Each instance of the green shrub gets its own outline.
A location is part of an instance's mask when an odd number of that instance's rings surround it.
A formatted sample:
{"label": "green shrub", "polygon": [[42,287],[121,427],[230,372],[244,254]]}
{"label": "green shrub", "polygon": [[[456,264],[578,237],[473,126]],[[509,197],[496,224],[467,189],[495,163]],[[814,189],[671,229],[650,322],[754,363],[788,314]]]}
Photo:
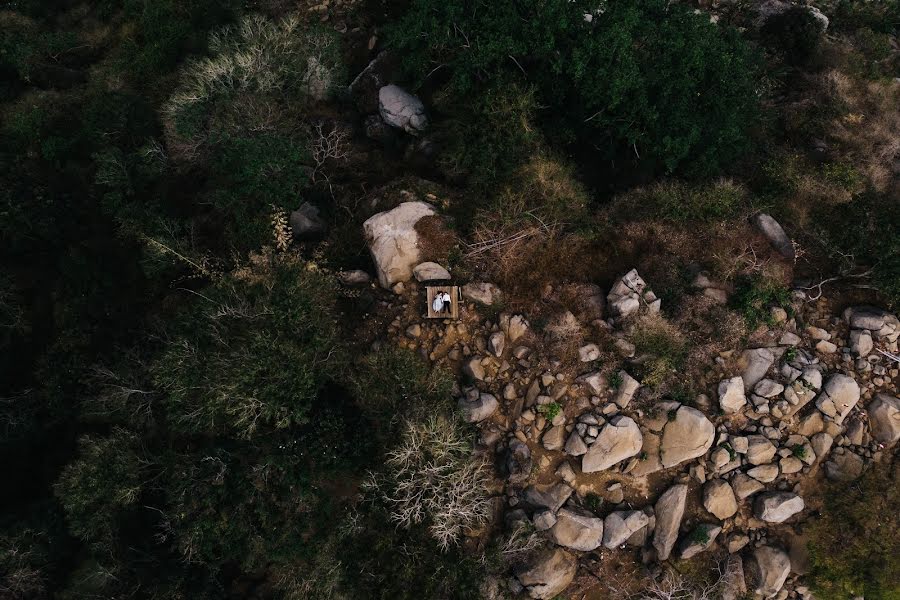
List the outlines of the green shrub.
{"label": "green shrub", "polygon": [[655,184],[650,187],[631,192],[625,196],[621,210],[625,219],[632,219],[636,213],[678,222],[698,221],[705,222],[720,220],[735,216],[738,211],[747,205],[747,191],[740,185],[730,180],[722,179],[711,183],[693,184],[677,181]]}
{"label": "green shrub", "polygon": [[806,7],[796,6],[769,17],[762,26],[760,32],[763,41],[781,55],[786,62],[801,65],[808,63],[815,55],[820,45],[823,32],[820,24]]}
{"label": "green shrub", "polygon": [[165,401],[172,424],[182,431],[200,433],[224,433],[245,438],[253,437],[258,430],[282,429],[307,423],[315,400],[320,390],[343,370],[346,359],[338,340],[338,322],[334,310],[335,288],[331,280],[295,262],[273,259],[223,279],[213,287],[203,291],[181,321],[152,370],[156,384],[166,392]]}
{"label": "green shrub", "polygon": [[118,535],[118,521],[129,507],[135,505],[140,496],[145,477],[140,472],[147,467],[138,452],[138,437],[123,429],[115,428],[108,437],[83,436],[79,441],[79,456],[65,467],[54,489],[65,511],[69,529],[73,535],[102,549],[108,549]]}
{"label": "green shrub", "polygon": [[[444,70],[454,93],[461,98],[480,92],[484,81],[526,79],[535,85],[539,103],[548,107],[542,122],[561,142],[579,140],[599,148],[611,148],[612,155],[629,160],[637,154],[652,165],[668,171],[711,172],[728,163],[748,146],[747,131],[756,116],[756,55],[733,28],[711,24],[706,14],[695,14],[689,7],[660,0],[632,0],[604,3],[602,11],[590,0],[560,3],[535,0],[482,3],[475,0],[450,3],[437,0],[417,0],[388,34],[393,45],[403,54],[408,71],[421,80],[437,68]],[[593,14],[589,23],[584,14]]]}
{"label": "green shrub", "polygon": [[820,515],[804,530],[808,534],[812,571],[810,575],[816,597],[825,600],[840,600],[859,595],[871,600],[895,600],[900,597],[900,538],[892,533],[900,529],[900,514],[895,509],[900,499],[900,465],[879,464],[852,485],[835,485],[824,495],[825,503]]}
{"label": "green shrub", "polygon": [[751,331],[763,322],[770,323],[771,319],[770,308],[774,306],[789,308],[790,300],[790,293],[788,289],[776,281],[761,276],[743,277],[738,280],[735,292],[731,300],[732,305],[744,318]]}
{"label": "green shrub", "polygon": [[392,347],[371,352],[365,357],[353,377],[355,394],[364,410],[383,418],[396,419],[402,415],[412,418],[444,411],[452,406],[451,395],[454,379],[449,370],[441,367],[434,367],[410,350]]}
{"label": "green shrub", "polygon": [[550,403],[538,406],[538,412],[544,416],[548,421],[553,421],[554,418],[559,415],[562,409],[560,405],[554,401]]}

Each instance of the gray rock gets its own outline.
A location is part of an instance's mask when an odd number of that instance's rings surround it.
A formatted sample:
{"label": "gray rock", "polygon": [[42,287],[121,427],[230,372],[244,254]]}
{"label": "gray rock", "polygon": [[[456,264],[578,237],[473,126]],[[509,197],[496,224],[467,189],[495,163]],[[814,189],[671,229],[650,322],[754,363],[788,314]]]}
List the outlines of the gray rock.
{"label": "gray rock", "polygon": [[508,480],[512,483],[518,483],[523,482],[529,478],[533,465],[532,455],[529,446],[517,439],[513,439],[510,443],[506,453],[504,464]]}
{"label": "gray rock", "polygon": [[641,451],[643,440],[639,427],[631,418],[623,416],[614,416],[602,429],[596,440],[590,447],[582,459],[582,473],[590,473],[605,470],[621,461],[636,455]]}
{"label": "gray rock", "polygon": [[765,487],[761,482],[743,473],[737,473],[731,480],[731,484],[736,496],[739,500],[743,500],[750,496],[763,490]]}
{"label": "gray rock", "polygon": [[668,468],[705,454],[713,444],[715,433],[715,426],[698,410],[682,405],[675,412],[674,419],[665,423],[661,440],[659,453],[662,466]]}
{"label": "gray rock", "polygon": [[426,129],[428,125],[428,121],[423,103],[415,96],[395,85],[386,85],[379,90],[379,113],[384,121],[391,126],[403,130],[412,135],[417,135]]}
{"label": "gray rock", "polygon": [[771,350],[764,348],[754,348],[756,349],[745,350],[742,354],[742,360],[746,365],[741,376],[744,382],[745,390],[750,390],[762,379],[763,379],[774,362],[775,358]]}
{"label": "gray rock", "polygon": [[832,436],[825,432],[821,432],[813,435],[810,439],[810,444],[817,459],[822,459],[827,455],[832,446],[834,440]]}
{"label": "gray rock", "polygon": [[721,520],[729,518],[737,512],[738,508],[734,492],[728,482],[722,479],[715,479],[707,482],[703,488],[703,505],[706,510]]}
{"label": "gray rock", "polygon": [[851,377],[841,374],[834,374],[828,380],[816,400],[816,406],[826,415],[830,417],[837,423],[842,423],[847,414],[855,407],[860,397],[860,388],[857,382]]}
{"label": "gray rock", "polygon": [[326,231],[326,224],[320,216],[320,212],[317,207],[305,201],[298,209],[292,212],[289,217],[289,223],[293,237],[299,239],[306,239],[320,235]]}
{"label": "gray rock", "polygon": [[720,382],[718,386],[718,394],[720,406],[724,414],[733,414],[738,412],[747,402],[745,394],[743,378],[739,377],[734,377]]}
{"label": "gray rock", "polygon": [[459,398],[458,406],[461,411],[464,420],[471,423],[483,421],[495,413],[499,406],[498,400],[492,394],[480,393],[476,399],[471,399],[468,397]]}
{"label": "gray rock", "polygon": [[874,400],[868,406],[868,413],[872,437],[878,441],[887,444],[895,443],[900,437],[900,398],[894,397],[887,394],[878,394]]}
{"label": "gray rock", "polygon": [[754,393],[759,396],[766,398],[772,398],[781,394],[785,389],[783,385],[771,379],[761,379],[754,387]]}
{"label": "gray rock", "polygon": [[500,322],[501,329],[506,333],[510,343],[514,343],[524,336],[527,332],[529,328],[529,324],[525,318],[521,315],[509,315],[505,314],[501,315]]}
{"label": "gray rock", "polygon": [[485,370],[482,364],[482,357],[474,357],[465,362],[463,366],[463,371],[466,376],[476,381],[483,381],[486,375]]}
{"label": "gray rock", "polygon": [[763,213],[759,213],[753,218],[753,222],[756,227],[769,241],[774,248],[785,258],[793,261],[796,257],[795,249],[790,239],[782,227],[774,218],[767,214]]}
{"label": "gray rock", "polygon": [[704,523],[696,526],[682,541],[680,545],[680,557],[683,559],[688,559],[710,548],[715,542],[716,538],[722,530],[720,526]]}
{"label": "gray rock", "polygon": [[572,431],[567,440],[564,449],[565,453],[572,456],[583,456],[588,450],[588,448],[580,434],[576,431]]}
{"label": "gray rock", "polygon": [[641,307],[642,303],[646,304],[651,312],[658,312],[661,303],[652,292],[648,291],[646,282],[642,279],[636,270],[632,269],[617,281],[607,296],[607,305],[612,316],[622,318],[627,317],[637,312]]}
{"label": "gray rock", "polygon": [[871,333],[866,330],[851,330],[849,339],[851,351],[858,357],[862,358],[868,356],[874,348],[874,345]]}
{"label": "gray rock", "polygon": [[599,347],[595,344],[591,343],[583,346],[579,348],[579,358],[581,362],[591,362],[596,360],[600,357],[600,352]]}
{"label": "gray rock", "polygon": [[791,569],[791,563],[788,554],[783,550],[769,546],[761,546],[753,552],[751,564],[751,572],[755,575],[756,587],[755,592],[767,598],[773,597],[782,589]]}
{"label": "gray rock", "polygon": [[876,307],[866,306],[848,308],[844,313],[844,317],[851,328],[858,329],[863,329],[871,331],[878,331],[882,329],[890,315],[885,311]]}
{"label": "gray rock", "polygon": [[587,374],[580,376],[576,381],[587,386],[591,394],[596,395],[603,393],[607,388],[608,384],[606,378],[599,372],[592,372]]}
{"label": "gray rock", "polygon": [[754,504],[754,514],[759,519],[771,523],[781,523],[785,521],[801,511],[806,507],[802,497],[792,493],[784,492],[767,492],[756,497]]}
{"label": "gray rock", "polygon": [[542,444],[546,450],[553,451],[562,449],[565,441],[566,431],[564,425],[555,425],[545,432],[542,438]]}
{"label": "gray rock", "polygon": [[603,544],[607,549],[613,549],[625,544],[632,535],[648,524],[649,520],[648,516],[642,511],[616,511],[609,514],[604,521]]}
{"label": "gray rock", "polygon": [[562,508],[557,515],[557,521],[550,531],[550,537],[556,544],[580,551],[591,551],[600,546],[603,540],[604,530],[604,521],[590,513],[586,511]]}
{"label": "gray rock", "polygon": [[342,272],[340,272],[337,276],[342,285],[349,286],[360,286],[367,285],[371,282],[371,278],[368,273],[359,269]]}
{"label": "gray rock", "polygon": [[544,531],[549,529],[555,525],[557,521],[557,516],[552,512],[548,510],[536,512],[533,518],[533,523],[537,531]]}
{"label": "gray rock", "polygon": [[488,341],[488,350],[497,357],[502,357],[506,346],[506,335],[502,332],[496,332],[491,334]]}
{"label": "gray rock", "polygon": [[657,557],[661,562],[668,559],[677,540],[685,508],[688,489],[688,485],[678,484],[671,487],[658,499],[655,505],[656,525],[654,532],[653,545],[657,552]]}
{"label": "gray rock", "polygon": [[495,284],[481,282],[479,283],[469,283],[462,286],[461,291],[464,298],[470,301],[489,306],[500,300],[502,296],[500,289]]}
{"label": "gray rock", "polygon": [[436,263],[432,262],[425,262],[417,265],[413,270],[413,274],[416,280],[420,282],[443,280],[448,280],[452,278],[448,270]]}
{"label": "gray rock", "polygon": [[623,370],[618,372],[621,379],[621,383],[616,390],[615,394],[611,400],[622,409],[626,408],[629,403],[632,399],[640,386],[640,383]]}
{"label": "gray rock", "polygon": [[419,263],[419,238],[414,226],[424,217],[435,215],[435,210],[430,204],[416,201],[403,203],[392,210],[376,214],[364,222],[363,226],[368,246],[377,270],[380,284],[385,288],[391,288],[395,283],[407,281],[412,277],[413,266]]}
{"label": "gray rock", "polygon": [[824,464],[825,473],[827,478],[834,481],[845,482],[853,481],[859,478],[862,474],[864,466],[864,461],[860,456],[852,452],[846,451],[841,452],[840,448],[831,455],[830,460]]}
{"label": "gray rock", "polygon": [[769,464],[773,459],[777,451],[777,449],[769,440],[762,436],[758,435],[752,435],[748,437],[748,447],[746,457],[749,463],[753,465]]}
{"label": "gray rock", "polygon": [[534,509],[548,509],[555,513],[562,507],[574,491],[572,487],[562,482],[558,482],[553,484],[535,484],[527,487],[524,491],[522,498],[522,503],[527,507]]}
{"label": "gray rock", "polygon": [[577,571],[577,560],[575,556],[559,547],[555,549],[544,551],[529,562],[514,569],[515,576],[531,598],[538,600],[550,600],[563,591],[573,580]]}
{"label": "gray rock", "polygon": [[779,473],[779,467],[775,464],[768,464],[764,465],[761,465],[748,470],[746,474],[762,483],[770,483],[778,477]]}

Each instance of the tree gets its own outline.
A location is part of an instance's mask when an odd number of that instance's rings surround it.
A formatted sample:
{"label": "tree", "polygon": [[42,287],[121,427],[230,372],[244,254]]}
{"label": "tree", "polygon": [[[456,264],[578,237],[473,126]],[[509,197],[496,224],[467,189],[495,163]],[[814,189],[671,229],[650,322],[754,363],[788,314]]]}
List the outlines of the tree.
{"label": "tree", "polygon": [[420,81],[433,72],[445,71],[451,88],[461,98],[479,91],[497,77],[525,80],[537,88],[539,103],[547,106],[543,120],[546,130],[562,141],[579,141],[597,148],[612,146],[620,157],[626,152],[664,170],[699,174],[717,171],[747,148],[750,128],[755,122],[757,107],[756,79],[757,56],[734,28],[712,24],[705,13],[696,14],[687,6],[662,0],[625,0],[598,4],[585,0],[557,2],[503,0],[487,3],[472,0],[450,3],[433,0],[415,0],[401,22],[391,30],[390,40],[404,54],[407,70]]}

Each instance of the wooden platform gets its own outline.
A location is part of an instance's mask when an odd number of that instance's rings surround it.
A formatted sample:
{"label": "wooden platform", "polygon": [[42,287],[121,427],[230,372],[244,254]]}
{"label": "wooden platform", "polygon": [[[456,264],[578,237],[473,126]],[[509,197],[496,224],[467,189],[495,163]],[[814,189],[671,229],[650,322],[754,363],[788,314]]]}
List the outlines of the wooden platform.
{"label": "wooden platform", "polygon": [[[458,286],[446,285],[436,285],[432,286],[426,286],[426,294],[427,318],[442,319],[458,319],[459,315],[460,295]],[[451,301],[449,309],[442,312],[437,312],[433,310],[433,302],[436,295],[441,292],[445,292],[450,295]]]}

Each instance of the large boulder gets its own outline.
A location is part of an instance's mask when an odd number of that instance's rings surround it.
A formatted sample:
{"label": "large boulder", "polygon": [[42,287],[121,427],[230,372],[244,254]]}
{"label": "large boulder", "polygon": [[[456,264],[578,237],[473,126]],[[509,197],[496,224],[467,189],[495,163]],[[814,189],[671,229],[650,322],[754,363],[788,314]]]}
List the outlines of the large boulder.
{"label": "large boulder", "polygon": [[788,554],[783,550],[769,546],[761,546],[753,552],[751,564],[751,572],[756,583],[756,593],[767,598],[775,596],[782,588],[791,570],[791,563]]}
{"label": "large boulder", "polygon": [[448,270],[436,263],[432,262],[425,262],[417,265],[413,270],[413,274],[417,281],[422,282],[444,280],[448,280],[452,278]]}
{"label": "large boulder", "polygon": [[612,418],[603,428],[595,441],[590,447],[582,459],[582,473],[590,473],[605,470],[621,461],[636,455],[641,451],[642,443],[642,437],[640,429],[630,417],[618,416]]}
{"label": "large boulder", "polygon": [[366,239],[378,273],[379,281],[383,287],[390,288],[393,284],[409,280],[413,274],[413,267],[420,263],[419,237],[415,227],[421,218],[437,214],[433,206],[424,202],[415,201],[402,203],[394,209],[376,214],[365,221],[363,225]]}
{"label": "large boulder", "polygon": [[859,400],[861,391],[857,382],[851,377],[841,374],[834,374],[828,379],[816,400],[816,406],[826,415],[830,417],[837,423],[842,423],[847,414],[855,407]]}
{"label": "large boulder", "polygon": [[558,595],[571,583],[575,576],[577,569],[577,560],[575,556],[559,547],[542,553],[527,563],[518,567],[514,571],[519,583],[523,586],[530,597],[539,600],[548,600]]}
{"label": "large boulder", "polygon": [[900,438],[900,398],[890,396],[886,394],[878,394],[868,407],[868,411],[871,433],[877,441],[888,444],[895,442]]}
{"label": "large boulder", "polygon": [[796,494],[785,492],[768,492],[758,495],[754,503],[754,514],[759,519],[771,523],[782,523],[805,508],[805,504],[802,498]]}
{"label": "large boulder", "polygon": [[654,531],[653,545],[656,550],[658,559],[662,561],[668,559],[677,540],[679,531],[685,508],[688,489],[688,485],[678,484],[671,487],[659,498],[655,505],[656,525]]}
{"label": "large boulder", "polygon": [[829,460],[823,464],[825,472],[827,478],[833,481],[844,482],[849,482],[858,479],[862,474],[864,467],[864,461],[858,454],[848,451],[843,448],[838,448],[832,454]]}
{"label": "large boulder", "polygon": [[674,413],[664,427],[660,445],[660,459],[663,467],[668,468],[705,454],[713,444],[715,433],[715,428],[702,412],[690,407],[682,405]]}
{"label": "large boulder", "polygon": [[428,125],[428,121],[423,103],[415,96],[395,85],[386,85],[379,90],[379,112],[383,120],[390,126],[401,129],[410,134],[417,135],[426,129]]}
{"label": "large boulder", "polygon": [[715,479],[707,482],[703,488],[703,504],[707,511],[711,513],[719,519],[722,520],[732,517],[737,511],[738,507],[734,492],[728,482],[722,479]]}
{"label": "large boulder", "polygon": [[795,250],[791,240],[782,227],[774,218],[767,214],[763,213],[758,213],[752,220],[755,226],[768,240],[773,247],[784,257],[790,260],[794,260],[796,256]]}
{"label": "large boulder", "polygon": [[626,543],[630,537],[648,524],[650,518],[642,511],[616,511],[608,514],[604,522],[603,545],[609,549],[614,549]]}
{"label": "large boulder", "polygon": [[471,301],[488,306],[492,305],[500,300],[502,295],[500,290],[495,284],[482,282],[475,282],[466,284],[461,288],[461,292],[464,298]]}
{"label": "large boulder", "polygon": [[591,551],[600,546],[603,540],[604,524],[603,520],[586,511],[563,508],[557,513],[557,521],[550,530],[550,537],[556,544],[580,551]]}

